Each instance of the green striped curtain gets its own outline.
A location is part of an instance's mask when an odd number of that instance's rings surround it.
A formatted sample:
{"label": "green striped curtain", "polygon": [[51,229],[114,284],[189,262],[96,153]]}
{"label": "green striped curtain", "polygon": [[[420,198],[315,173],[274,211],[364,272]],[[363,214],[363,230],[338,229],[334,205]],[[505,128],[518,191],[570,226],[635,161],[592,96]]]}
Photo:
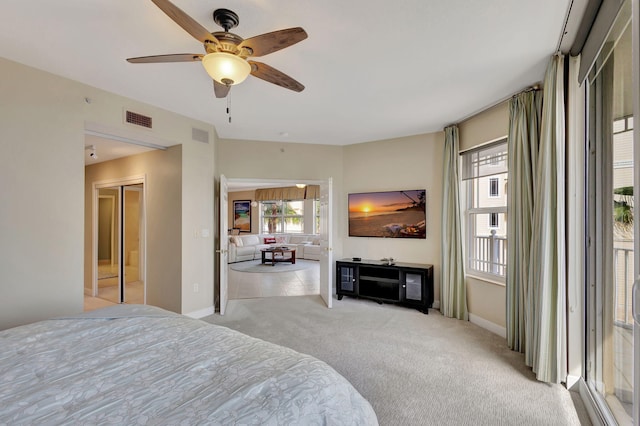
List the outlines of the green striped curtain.
{"label": "green striped curtain", "polygon": [[508,263],[506,285],[507,339],[509,348],[525,353],[525,363],[531,367],[540,381],[558,383],[566,378],[565,309],[565,197],[564,188],[565,140],[563,71],[564,57],[556,55],[550,61],[545,77],[543,94],[536,91],[522,92],[510,101],[508,196],[508,221],[507,234],[508,242],[507,259]]}
{"label": "green striped curtain", "polygon": [[544,103],[542,115],[540,144],[536,180],[536,190],[533,220],[529,284],[534,287],[534,298],[533,304],[536,308],[533,331],[532,367],[539,381],[559,383],[566,378],[566,322],[565,315],[566,293],[565,213],[565,140],[564,101],[564,57],[556,55],[547,68],[544,85]]}
{"label": "green striped curtain", "polygon": [[464,274],[464,262],[462,246],[461,216],[460,211],[459,188],[460,183],[458,170],[459,154],[459,139],[457,126],[453,125],[445,128],[444,163],[443,179],[444,185],[443,191],[442,214],[441,274],[440,295],[440,310],[443,315],[463,320],[468,320],[468,315],[466,295],[466,288]]}
{"label": "green striped curtain", "polygon": [[508,146],[508,181],[507,192],[508,206],[507,239],[508,243],[507,252],[506,294],[507,298],[506,315],[507,341],[510,348],[524,353],[528,339],[532,337],[532,332],[525,327],[532,323],[528,301],[531,297],[530,290],[528,285],[532,219],[534,206],[535,178],[539,141],[540,118],[542,110],[542,94],[537,90],[520,93],[512,98],[509,105],[510,111]]}

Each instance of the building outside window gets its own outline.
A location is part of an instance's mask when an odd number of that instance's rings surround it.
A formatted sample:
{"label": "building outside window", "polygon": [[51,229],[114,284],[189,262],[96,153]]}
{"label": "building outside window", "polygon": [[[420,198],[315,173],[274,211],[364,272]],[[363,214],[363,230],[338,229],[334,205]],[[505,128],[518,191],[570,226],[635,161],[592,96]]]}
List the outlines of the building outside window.
{"label": "building outside window", "polygon": [[489,197],[496,198],[494,197],[499,197],[499,178],[489,178]]}
{"label": "building outside window", "polygon": [[272,234],[283,233],[304,233],[304,200],[275,200],[273,201],[264,201],[260,202],[260,232]]}
{"label": "building outside window", "polygon": [[490,216],[490,223],[489,227],[492,229],[497,229],[499,228],[499,224],[498,213],[491,213]]}
{"label": "building outside window", "polygon": [[506,274],[507,245],[506,228],[507,199],[506,195],[507,175],[507,138],[501,140],[461,154],[462,166],[462,185],[461,189],[463,210],[465,215],[467,268],[468,273],[482,277],[496,279],[503,282]]}

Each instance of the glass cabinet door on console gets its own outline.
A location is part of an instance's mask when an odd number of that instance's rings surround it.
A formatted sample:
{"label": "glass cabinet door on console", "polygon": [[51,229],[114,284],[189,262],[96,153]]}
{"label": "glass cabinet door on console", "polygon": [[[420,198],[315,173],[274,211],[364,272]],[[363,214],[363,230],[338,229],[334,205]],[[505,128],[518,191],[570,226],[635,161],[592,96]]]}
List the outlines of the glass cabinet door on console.
{"label": "glass cabinet door on console", "polygon": [[[348,293],[355,294],[357,293],[356,284],[356,270],[353,266],[345,265],[338,265],[337,272],[337,282],[339,287],[338,289],[340,293]],[[339,294],[337,299],[341,300],[343,295]]]}
{"label": "glass cabinet door on console", "polygon": [[402,286],[402,290],[404,293],[403,301],[404,299],[407,303],[414,302],[421,304],[423,303],[423,287],[425,280],[424,273],[416,272],[405,272]]}

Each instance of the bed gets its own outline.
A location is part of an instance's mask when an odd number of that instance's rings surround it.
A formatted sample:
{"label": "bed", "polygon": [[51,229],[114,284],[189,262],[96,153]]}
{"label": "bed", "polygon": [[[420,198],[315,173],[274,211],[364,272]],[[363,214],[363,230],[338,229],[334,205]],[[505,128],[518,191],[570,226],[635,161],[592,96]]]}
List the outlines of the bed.
{"label": "bed", "polygon": [[42,321],[0,332],[0,424],[175,424],[344,425],[377,425],[377,419],[371,406],[348,381],[327,364],[310,356],[242,334],[233,330],[144,305],[118,305],[74,316]]}

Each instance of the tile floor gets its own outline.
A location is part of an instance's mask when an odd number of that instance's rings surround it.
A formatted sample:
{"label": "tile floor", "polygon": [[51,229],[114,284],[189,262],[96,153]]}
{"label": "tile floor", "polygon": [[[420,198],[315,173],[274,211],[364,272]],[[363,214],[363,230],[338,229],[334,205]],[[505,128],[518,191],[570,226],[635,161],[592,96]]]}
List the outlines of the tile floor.
{"label": "tile floor", "polygon": [[228,289],[229,299],[239,299],[284,296],[316,295],[320,293],[319,281],[320,271],[319,262],[309,261],[309,268],[300,271],[269,273],[261,273],[241,272],[228,269]]}

